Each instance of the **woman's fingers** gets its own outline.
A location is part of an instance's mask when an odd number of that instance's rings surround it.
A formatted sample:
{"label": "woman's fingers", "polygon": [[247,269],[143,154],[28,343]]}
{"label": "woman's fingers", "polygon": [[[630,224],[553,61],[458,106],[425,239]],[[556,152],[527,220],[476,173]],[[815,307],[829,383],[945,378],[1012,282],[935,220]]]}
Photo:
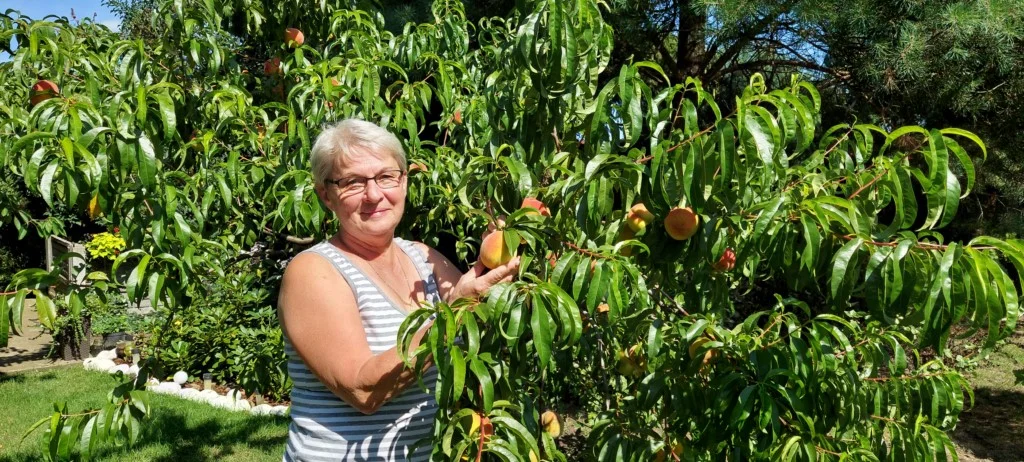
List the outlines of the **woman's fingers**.
{"label": "woman's fingers", "polygon": [[486,272],[486,268],[482,262],[482,260],[478,259],[473,266],[470,271],[476,277],[480,277]]}
{"label": "woman's fingers", "polygon": [[487,288],[501,282],[510,282],[516,274],[518,270],[520,262],[520,258],[517,256],[504,265],[498,267],[490,271],[485,275],[484,279],[487,283],[486,286]]}

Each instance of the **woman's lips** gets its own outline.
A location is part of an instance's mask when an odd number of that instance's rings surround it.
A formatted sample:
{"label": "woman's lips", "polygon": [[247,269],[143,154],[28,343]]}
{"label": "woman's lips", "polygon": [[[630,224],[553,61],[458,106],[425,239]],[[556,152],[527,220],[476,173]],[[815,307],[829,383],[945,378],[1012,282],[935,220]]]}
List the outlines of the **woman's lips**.
{"label": "woman's lips", "polygon": [[379,217],[384,215],[389,209],[379,209],[381,210],[377,210],[366,212],[361,212],[361,215],[366,218],[370,219]]}

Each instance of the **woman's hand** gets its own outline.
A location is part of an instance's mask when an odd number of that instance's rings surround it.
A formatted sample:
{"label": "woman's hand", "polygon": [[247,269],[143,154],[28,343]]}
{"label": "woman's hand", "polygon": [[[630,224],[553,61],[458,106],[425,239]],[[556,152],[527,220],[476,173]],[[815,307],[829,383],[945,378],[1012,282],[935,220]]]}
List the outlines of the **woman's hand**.
{"label": "woman's hand", "polygon": [[503,282],[510,282],[517,273],[519,268],[520,260],[520,256],[515,256],[509,262],[488,271],[479,259],[470,270],[461,277],[449,296],[449,302],[459,298],[472,297],[483,295],[494,285]]}
{"label": "woman's hand", "polygon": [[[511,282],[518,271],[520,260],[520,256],[515,256],[509,262],[488,271],[480,260],[466,273],[461,277],[448,297],[449,302],[459,298],[475,297],[486,293],[493,285],[504,282]],[[496,230],[495,224],[491,223],[481,238],[485,238]],[[504,224],[504,216],[498,217],[498,222]]]}
{"label": "woman's hand", "polygon": [[[432,265],[432,269],[437,278],[440,292],[445,301],[450,302],[460,298],[469,298],[484,295],[493,285],[503,282],[511,282],[518,271],[521,259],[517,256],[512,258],[509,262],[488,271],[479,259],[468,272],[464,273],[439,252],[423,244],[419,243],[424,252],[428,253],[428,262]],[[496,226],[492,223],[484,234],[484,238],[496,230]]]}

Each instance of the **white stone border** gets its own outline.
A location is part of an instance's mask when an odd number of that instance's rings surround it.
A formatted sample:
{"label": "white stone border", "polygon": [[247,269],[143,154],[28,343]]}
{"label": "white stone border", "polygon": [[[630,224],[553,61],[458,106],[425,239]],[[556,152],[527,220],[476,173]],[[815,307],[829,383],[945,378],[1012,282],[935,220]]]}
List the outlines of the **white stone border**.
{"label": "white stone border", "polygon": [[[174,374],[174,381],[160,382],[152,377],[147,384],[147,389],[153,393],[174,396],[191,401],[206,403],[218,408],[234,411],[245,411],[255,415],[264,415],[287,416],[290,406],[263,404],[252,406],[250,402],[241,398],[241,391],[228,388],[226,395],[221,395],[213,390],[198,390],[193,388],[181,387],[188,381],[188,374],[183,371],[179,371]],[[84,360],[83,365],[86,370],[91,370],[113,374],[120,372],[128,376],[136,376],[139,371],[138,366],[123,364],[118,365],[113,362],[116,357],[116,349],[102,351],[95,356]]]}

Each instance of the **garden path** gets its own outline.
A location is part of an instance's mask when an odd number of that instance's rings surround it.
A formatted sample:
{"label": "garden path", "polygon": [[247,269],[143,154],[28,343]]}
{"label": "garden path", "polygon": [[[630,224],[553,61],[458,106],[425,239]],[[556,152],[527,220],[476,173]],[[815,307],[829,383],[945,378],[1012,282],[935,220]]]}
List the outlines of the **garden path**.
{"label": "garden path", "polygon": [[24,330],[21,335],[10,335],[8,347],[0,348],[0,377],[8,374],[76,363],[76,361],[53,360],[47,357],[51,345],[52,337],[41,328],[34,305],[34,300],[28,299],[24,312]]}

